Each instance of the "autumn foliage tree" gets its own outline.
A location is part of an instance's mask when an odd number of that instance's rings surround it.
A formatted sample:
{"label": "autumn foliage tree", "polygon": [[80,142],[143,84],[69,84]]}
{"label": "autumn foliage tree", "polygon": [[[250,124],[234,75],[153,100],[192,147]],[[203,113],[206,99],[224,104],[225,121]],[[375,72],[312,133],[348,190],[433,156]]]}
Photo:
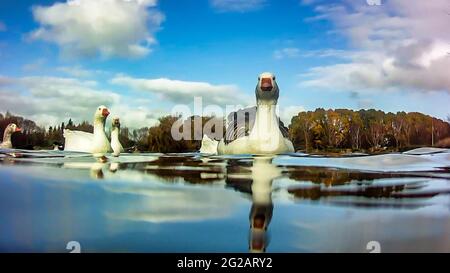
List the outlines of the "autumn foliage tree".
{"label": "autumn foliage tree", "polygon": [[[159,123],[149,129],[148,138],[148,151],[155,152],[189,152],[198,151],[201,146],[201,141],[203,134],[207,134],[218,129],[213,125],[212,129],[206,128],[208,124],[215,124],[208,121],[215,121],[215,119],[220,119],[216,124],[223,124],[222,118],[193,116],[187,118],[183,120],[180,115],[179,117],[171,116],[164,116],[159,119]],[[175,125],[175,131],[183,135],[182,139],[174,139],[172,132]],[[222,132],[224,131],[222,127]]]}
{"label": "autumn foliage tree", "polygon": [[311,150],[327,150],[340,149],[365,150],[374,151],[389,148],[400,150],[406,148],[421,146],[430,146],[446,138],[450,137],[450,124],[442,120],[430,116],[415,112],[407,113],[403,112],[391,113],[386,113],[382,111],[372,109],[355,111],[346,109],[326,110],[319,108],[314,111],[302,112],[292,118],[289,129],[290,137],[296,148],[308,151]]}

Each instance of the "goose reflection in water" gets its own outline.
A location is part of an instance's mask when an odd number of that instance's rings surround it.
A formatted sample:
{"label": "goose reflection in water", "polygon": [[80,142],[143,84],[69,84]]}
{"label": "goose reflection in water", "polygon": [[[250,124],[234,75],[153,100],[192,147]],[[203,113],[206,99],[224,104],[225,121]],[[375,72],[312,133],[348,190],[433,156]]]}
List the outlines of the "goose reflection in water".
{"label": "goose reflection in water", "polygon": [[272,201],[272,183],[275,178],[281,176],[281,172],[279,168],[271,163],[272,159],[273,158],[266,157],[262,158],[255,158],[253,166],[251,169],[253,182],[251,187],[252,191],[252,205],[249,218],[250,218],[249,248],[251,252],[265,252],[266,248],[269,244],[268,227],[271,221],[274,207]]}
{"label": "goose reflection in water", "polygon": [[93,163],[90,169],[90,174],[93,179],[104,179],[103,167],[104,163]]}
{"label": "goose reflection in water", "polygon": [[273,157],[260,157],[256,156],[250,169],[251,172],[249,176],[236,176],[231,173],[228,173],[227,178],[227,184],[228,184],[240,191],[246,192],[251,194],[252,204],[249,215],[250,230],[249,233],[249,251],[257,253],[260,252],[265,252],[270,240],[268,232],[268,228],[272,218],[274,206],[272,200],[272,186],[273,180],[283,175],[280,168],[273,164],[272,161]]}
{"label": "goose reflection in water", "polygon": [[95,162],[67,162],[62,165],[64,169],[72,169],[85,170],[89,170],[89,176],[91,179],[98,180],[105,179],[105,176],[104,169],[108,170],[112,173],[115,173],[119,167],[119,164],[115,162],[108,163],[107,159],[101,158],[97,158],[96,157]]}

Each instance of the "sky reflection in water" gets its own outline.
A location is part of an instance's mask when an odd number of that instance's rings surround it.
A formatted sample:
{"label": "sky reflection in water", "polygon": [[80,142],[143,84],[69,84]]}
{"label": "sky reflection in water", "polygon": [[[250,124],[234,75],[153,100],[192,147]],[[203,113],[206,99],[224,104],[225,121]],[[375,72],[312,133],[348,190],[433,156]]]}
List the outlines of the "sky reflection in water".
{"label": "sky reflection in water", "polygon": [[69,241],[79,241],[83,252],[289,252],[368,252],[366,246],[369,241],[380,241],[382,252],[450,251],[450,152],[446,151],[417,155],[397,154],[335,158],[319,157],[297,154],[268,157],[244,155],[240,156],[203,156],[199,154],[128,154],[101,162],[85,154],[51,151],[29,152],[14,150],[1,150],[0,155],[0,251],[67,252],[66,245]]}

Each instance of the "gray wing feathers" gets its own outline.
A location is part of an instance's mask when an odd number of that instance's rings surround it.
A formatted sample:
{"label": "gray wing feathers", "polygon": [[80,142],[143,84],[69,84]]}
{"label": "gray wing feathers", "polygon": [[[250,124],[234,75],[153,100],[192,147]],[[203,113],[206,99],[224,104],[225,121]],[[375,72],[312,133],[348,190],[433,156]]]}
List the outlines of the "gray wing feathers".
{"label": "gray wing feathers", "polygon": [[[226,145],[227,144],[241,137],[248,136],[253,127],[255,122],[256,112],[257,107],[255,106],[236,111],[229,114],[227,120],[227,126],[226,133],[224,141]],[[284,137],[288,138],[288,128],[286,128],[281,120],[279,120],[279,127],[280,131]]]}
{"label": "gray wing feathers", "polygon": [[255,107],[251,107],[243,109],[233,112],[228,115],[227,122],[227,127],[224,141],[226,145],[227,144],[238,138],[243,137],[249,134],[249,133],[253,127],[255,121],[256,109],[256,105]]}

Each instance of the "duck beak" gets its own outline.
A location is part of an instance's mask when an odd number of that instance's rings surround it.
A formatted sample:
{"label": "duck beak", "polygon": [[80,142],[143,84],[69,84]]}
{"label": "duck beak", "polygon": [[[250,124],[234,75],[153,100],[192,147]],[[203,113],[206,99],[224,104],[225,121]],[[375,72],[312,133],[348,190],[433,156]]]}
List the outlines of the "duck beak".
{"label": "duck beak", "polygon": [[102,110],[102,114],[104,118],[105,116],[105,118],[111,113],[107,110],[109,109],[107,109],[106,108]]}
{"label": "duck beak", "polygon": [[273,87],[272,80],[271,78],[262,78],[261,81],[261,90],[264,91],[272,91]]}

